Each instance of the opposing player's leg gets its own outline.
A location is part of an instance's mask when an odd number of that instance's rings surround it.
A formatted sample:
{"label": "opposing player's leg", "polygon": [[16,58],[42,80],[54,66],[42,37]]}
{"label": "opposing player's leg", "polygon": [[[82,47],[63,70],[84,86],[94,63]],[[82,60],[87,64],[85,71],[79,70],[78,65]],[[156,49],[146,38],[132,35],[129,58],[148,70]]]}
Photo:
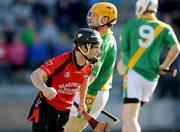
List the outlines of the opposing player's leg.
{"label": "opposing player's leg", "polygon": [[[106,104],[109,97],[109,91],[98,91],[97,96],[94,96],[88,95],[86,99],[86,102],[89,114],[94,118],[97,118],[98,117],[105,106],[105,104]],[[66,123],[65,131],[68,132],[77,132],[81,131],[87,127],[88,123],[85,119],[78,114],[77,109],[73,106],[71,110],[70,117],[70,118],[67,124]],[[79,102],[79,98],[78,93],[76,97],[75,96],[75,101],[78,102]]]}
{"label": "opposing player's leg", "polygon": [[124,95],[123,113],[123,132],[140,132],[141,130],[140,126],[138,122],[138,118],[141,107],[144,103],[149,101],[149,99],[153,93],[157,85],[157,80],[156,82],[150,81],[146,79],[133,70],[129,70],[128,72],[127,81],[127,85],[124,84],[124,86],[128,86],[124,89],[125,94]]}
{"label": "opposing player's leg", "polygon": [[138,117],[140,109],[140,103],[126,103],[128,104],[124,104],[123,107],[123,124],[122,131],[125,132],[140,132],[141,130],[141,129],[138,122]]}
{"label": "opposing player's leg", "polygon": [[69,120],[66,125],[65,128],[65,132],[79,132],[83,130],[83,129],[87,127],[88,123],[85,119],[78,118],[76,117],[70,116]]}

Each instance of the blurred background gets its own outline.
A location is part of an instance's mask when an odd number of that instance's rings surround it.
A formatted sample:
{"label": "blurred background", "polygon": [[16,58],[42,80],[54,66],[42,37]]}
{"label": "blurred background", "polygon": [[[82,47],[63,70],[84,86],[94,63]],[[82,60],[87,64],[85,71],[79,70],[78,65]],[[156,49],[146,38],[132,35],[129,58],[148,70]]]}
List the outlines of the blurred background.
{"label": "blurred background", "polygon": [[[50,58],[67,51],[73,49],[73,45],[72,41],[74,32],[81,27],[86,27],[86,15],[91,5],[102,0],[0,0],[0,79],[0,132],[25,132],[31,131],[31,123],[26,120],[30,107],[38,91],[35,87],[33,87],[30,81],[30,76],[31,72],[40,66],[44,62]],[[149,104],[144,105],[139,118],[143,131],[154,132],[180,132],[180,73],[178,72],[177,77],[173,78],[171,74],[161,77],[157,88]],[[180,0],[159,0],[159,10],[157,17],[169,24],[173,27],[178,39],[180,38]],[[119,60],[119,51],[120,44],[119,37],[124,24],[130,19],[135,18],[135,4],[136,0],[105,0],[113,3],[118,7],[119,16],[117,24],[113,28],[114,34],[117,40],[118,52],[117,60]],[[121,119],[122,101],[122,78],[117,73],[116,67],[114,73],[113,89],[110,92],[110,98],[106,106],[106,110]],[[112,126],[111,130],[112,132],[121,131],[121,124],[117,124]],[[180,57],[171,66],[180,70]],[[101,114],[97,120],[104,121],[112,121]],[[165,49],[160,60],[162,60],[167,52]],[[84,131],[92,131],[90,126]]]}

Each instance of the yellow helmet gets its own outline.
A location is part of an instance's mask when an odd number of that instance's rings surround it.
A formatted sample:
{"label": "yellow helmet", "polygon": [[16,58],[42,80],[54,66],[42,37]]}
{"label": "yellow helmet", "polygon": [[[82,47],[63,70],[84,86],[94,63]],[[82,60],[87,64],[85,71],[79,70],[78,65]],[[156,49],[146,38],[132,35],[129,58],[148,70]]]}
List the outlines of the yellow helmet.
{"label": "yellow helmet", "polygon": [[89,21],[88,19],[90,19],[90,15],[93,13],[97,15],[98,15],[98,16],[100,20],[98,21],[101,21],[101,18],[104,17],[109,17],[109,21],[108,24],[115,24],[117,20],[117,15],[118,15],[116,6],[114,4],[107,2],[101,2],[94,4],[89,11],[88,16],[87,14],[87,23],[89,26]]}

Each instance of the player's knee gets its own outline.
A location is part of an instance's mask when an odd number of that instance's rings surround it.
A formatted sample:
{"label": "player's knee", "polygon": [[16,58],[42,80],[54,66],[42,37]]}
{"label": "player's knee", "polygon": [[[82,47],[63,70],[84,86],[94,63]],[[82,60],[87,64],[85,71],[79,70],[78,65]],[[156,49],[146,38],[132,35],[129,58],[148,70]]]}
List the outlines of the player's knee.
{"label": "player's knee", "polygon": [[87,121],[79,118],[74,117],[70,117],[70,118],[65,127],[65,132],[80,132],[87,127],[88,123]]}

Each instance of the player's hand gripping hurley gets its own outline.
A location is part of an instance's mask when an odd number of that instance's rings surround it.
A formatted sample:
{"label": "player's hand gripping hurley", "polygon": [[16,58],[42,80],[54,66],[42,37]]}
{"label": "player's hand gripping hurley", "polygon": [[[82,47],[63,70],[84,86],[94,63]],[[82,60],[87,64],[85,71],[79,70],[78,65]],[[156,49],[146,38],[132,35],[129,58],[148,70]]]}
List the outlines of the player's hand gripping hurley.
{"label": "player's hand gripping hurley", "polygon": [[[170,68],[169,70],[165,69],[161,69],[165,74],[168,73],[169,73],[174,77],[178,76],[177,75],[177,69]],[[163,75],[163,74],[162,73],[162,75]]]}
{"label": "player's hand gripping hurley", "polygon": [[[82,114],[91,126],[94,130],[94,132],[110,132],[110,123],[108,122],[100,122],[95,119],[88,114],[88,113],[84,111],[80,114]],[[77,109],[78,108],[78,104],[75,102],[74,101],[74,105]]]}

